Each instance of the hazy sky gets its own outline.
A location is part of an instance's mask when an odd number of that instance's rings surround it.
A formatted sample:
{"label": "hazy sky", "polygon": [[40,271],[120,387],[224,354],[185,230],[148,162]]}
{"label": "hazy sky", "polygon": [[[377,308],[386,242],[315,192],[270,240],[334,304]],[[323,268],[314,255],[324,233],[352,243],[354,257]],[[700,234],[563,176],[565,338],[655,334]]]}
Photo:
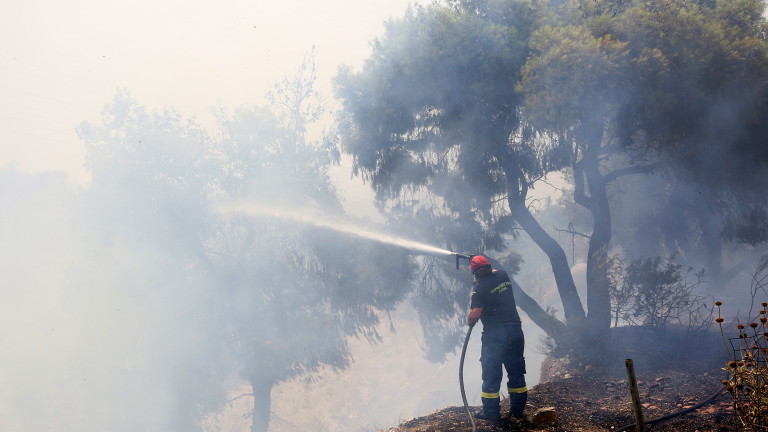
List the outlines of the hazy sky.
{"label": "hazy sky", "polygon": [[75,182],[86,183],[89,177],[83,166],[83,149],[73,129],[81,122],[98,120],[100,109],[111,100],[118,88],[125,88],[132,92],[140,104],[158,108],[169,106],[179,108],[184,116],[196,115],[205,123],[210,107],[218,105],[229,108],[248,103],[259,103],[269,85],[297,68],[305,52],[316,45],[320,89],[330,96],[330,80],[340,62],[358,67],[369,53],[369,41],[382,33],[384,20],[402,15],[410,0],[224,0],[220,1],[136,0],[129,2],[28,0],[15,2],[5,1],[0,8],[0,167],[13,165],[25,171],[65,170]]}

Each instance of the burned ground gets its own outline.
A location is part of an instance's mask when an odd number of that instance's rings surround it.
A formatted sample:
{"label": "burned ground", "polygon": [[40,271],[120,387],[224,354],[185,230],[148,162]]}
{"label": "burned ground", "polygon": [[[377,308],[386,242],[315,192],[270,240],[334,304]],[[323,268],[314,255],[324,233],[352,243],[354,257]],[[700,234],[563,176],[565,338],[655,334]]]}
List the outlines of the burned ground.
{"label": "burned ground", "polygon": [[[626,374],[586,371],[570,371],[550,382],[539,384],[530,389],[527,411],[528,416],[540,408],[554,407],[557,415],[557,424],[546,426],[536,426],[528,420],[508,425],[495,426],[480,420],[476,421],[477,431],[485,432],[509,430],[524,431],[577,431],[584,432],[615,431],[634,422]],[[725,377],[724,372],[707,365],[691,363],[678,367],[637,373],[638,385],[646,421],[689,408],[706,399],[723,387],[721,381]],[[733,412],[730,394],[722,393],[710,403],[692,412],[650,425],[648,430],[662,432],[703,432],[707,431],[732,432],[745,430]],[[463,406],[447,408],[429,415],[404,422],[389,432],[465,432],[473,429]],[[502,401],[502,413],[508,406],[508,401]],[[473,412],[480,407],[470,407]]]}
{"label": "burned ground", "polygon": [[[722,380],[726,379],[724,350],[720,341],[719,348],[710,343],[678,346],[678,355],[653,356],[658,350],[633,353],[634,362],[644,419],[651,420],[688,409],[716,394],[712,401],[690,412],[647,426],[647,430],[657,432],[733,432],[745,430],[734,411],[730,394],[723,391]],[[530,389],[526,412],[528,419],[518,422],[495,426],[480,420],[476,420],[476,430],[480,432],[503,431],[507,430],[518,431],[590,432],[617,431],[634,423],[634,419],[625,363],[621,356],[616,356],[599,367],[584,366],[574,361],[548,359],[542,366],[541,382]],[[387,432],[465,432],[473,430],[463,405],[444,409],[422,417],[406,421]],[[553,407],[557,417],[556,423],[544,425],[531,422],[531,414],[545,407]],[[508,411],[508,400],[502,400],[502,412]],[[469,407],[473,413],[480,407]],[[644,346],[658,348],[657,344]]]}

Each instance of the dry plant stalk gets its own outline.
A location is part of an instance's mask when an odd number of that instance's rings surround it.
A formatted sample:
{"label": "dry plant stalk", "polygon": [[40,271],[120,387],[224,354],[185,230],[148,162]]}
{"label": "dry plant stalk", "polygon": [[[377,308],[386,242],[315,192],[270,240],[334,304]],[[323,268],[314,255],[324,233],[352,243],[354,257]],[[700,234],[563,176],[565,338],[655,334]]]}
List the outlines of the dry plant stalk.
{"label": "dry plant stalk", "polygon": [[747,325],[737,323],[738,337],[729,338],[727,342],[723,325],[724,320],[720,314],[721,301],[715,303],[718,308],[718,317],[715,321],[719,324],[722,337],[732,359],[726,363],[724,370],[729,373],[729,379],[723,381],[727,391],[732,395],[735,412],[744,426],[753,431],[768,431],[768,329],[766,311],[768,304],[764,302],[757,318]]}

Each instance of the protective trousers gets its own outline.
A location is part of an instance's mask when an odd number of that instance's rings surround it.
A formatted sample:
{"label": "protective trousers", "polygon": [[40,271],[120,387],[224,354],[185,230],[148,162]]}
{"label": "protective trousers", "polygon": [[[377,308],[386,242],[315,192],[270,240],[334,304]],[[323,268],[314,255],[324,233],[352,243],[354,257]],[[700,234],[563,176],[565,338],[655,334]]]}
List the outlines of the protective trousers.
{"label": "protective trousers", "polygon": [[508,379],[508,389],[510,400],[510,415],[515,418],[522,418],[527,398],[527,389],[525,380],[524,337],[520,323],[490,328],[484,328],[482,336],[481,361],[482,369],[482,391],[481,398],[483,406],[483,417],[491,419],[500,419],[500,387],[502,379],[502,365],[506,371]]}

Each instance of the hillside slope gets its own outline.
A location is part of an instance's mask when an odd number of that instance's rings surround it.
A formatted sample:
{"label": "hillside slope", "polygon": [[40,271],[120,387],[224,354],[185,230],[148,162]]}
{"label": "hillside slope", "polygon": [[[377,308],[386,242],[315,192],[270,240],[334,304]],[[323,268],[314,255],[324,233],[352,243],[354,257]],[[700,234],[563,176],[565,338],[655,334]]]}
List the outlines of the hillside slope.
{"label": "hillside slope", "polygon": [[[496,426],[484,421],[476,421],[477,431],[484,432],[507,430],[524,431],[543,431],[592,432],[615,431],[634,422],[626,373],[623,364],[621,369],[595,371],[588,368],[584,370],[552,371],[551,381],[531,387],[526,413],[529,419],[520,422]],[[722,388],[721,382],[725,377],[724,372],[711,363],[707,364],[687,363],[658,368],[652,371],[637,371],[638,385],[644,409],[644,419],[650,420],[688,408],[706,399]],[[655,432],[735,432],[745,430],[733,412],[730,394],[722,393],[710,403],[692,412],[652,425],[649,429]],[[464,432],[473,430],[464,407],[450,407],[425,416],[407,421],[394,428],[390,428],[387,432]],[[548,425],[538,425],[531,422],[530,415],[540,408],[554,407],[558,422]],[[502,412],[509,408],[506,399],[502,404]],[[473,413],[480,407],[470,407]]]}

